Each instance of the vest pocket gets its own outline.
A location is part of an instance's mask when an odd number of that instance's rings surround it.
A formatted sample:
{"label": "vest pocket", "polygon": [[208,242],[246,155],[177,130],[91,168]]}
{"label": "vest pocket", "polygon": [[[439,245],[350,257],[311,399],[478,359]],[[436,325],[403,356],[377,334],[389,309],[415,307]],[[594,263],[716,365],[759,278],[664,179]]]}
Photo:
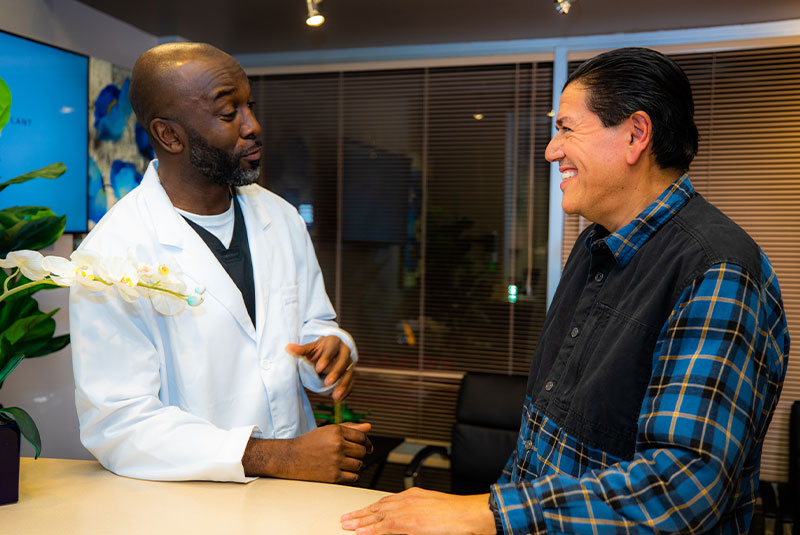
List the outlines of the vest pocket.
{"label": "vest pocket", "polygon": [[573,361],[577,366],[568,367],[562,380],[569,384],[570,400],[560,400],[568,405],[564,427],[566,431],[591,447],[598,448],[623,459],[631,459],[635,448],[639,413],[650,378],[652,367],[653,351],[660,331],[601,302],[593,313],[596,319],[591,341],[583,345],[580,352]]}

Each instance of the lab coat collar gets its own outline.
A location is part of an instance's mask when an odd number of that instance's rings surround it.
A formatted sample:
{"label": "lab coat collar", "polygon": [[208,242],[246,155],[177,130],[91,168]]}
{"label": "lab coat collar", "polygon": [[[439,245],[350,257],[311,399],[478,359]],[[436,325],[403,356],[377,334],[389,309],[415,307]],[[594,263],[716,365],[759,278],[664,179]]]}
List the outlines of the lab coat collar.
{"label": "lab coat collar", "polygon": [[[206,298],[211,297],[219,301],[234,317],[244,332],[255,340],[256,332],[238,288],[199,235],[195,232],[175,209],[162,186],[157,173],[158,162],[154,159],[149,165],[140,185],[143,196],[156,228],[157,239],[162,246],[175,248],[174,258],[187,278],[191,279],[199,286],[206,286]],[[257,218],[260,224],[267,226],[270,218],[266,215],[266,222],[263,217]],[[244,210],[245,219],[252,210]]]}

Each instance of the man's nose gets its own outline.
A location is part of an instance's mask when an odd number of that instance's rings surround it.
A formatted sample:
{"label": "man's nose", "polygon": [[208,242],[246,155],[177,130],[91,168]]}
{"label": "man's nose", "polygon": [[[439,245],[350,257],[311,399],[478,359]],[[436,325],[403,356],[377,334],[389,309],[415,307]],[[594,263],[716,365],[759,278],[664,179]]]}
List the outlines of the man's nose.
{"label": "man's nose", "polygon": [[549,162],[553,162],[561,160],[564,156],[558,134],[558,132],[550,141],[547,146],[545,152],[545,157]]}
{"label": "man's nose", "polygon": [[254,137],[257,138],[261,132],[261,128],[252,110],[248,107],[244,113],[244,118],[241,124],[240,131],[240,136],[245,139]]}

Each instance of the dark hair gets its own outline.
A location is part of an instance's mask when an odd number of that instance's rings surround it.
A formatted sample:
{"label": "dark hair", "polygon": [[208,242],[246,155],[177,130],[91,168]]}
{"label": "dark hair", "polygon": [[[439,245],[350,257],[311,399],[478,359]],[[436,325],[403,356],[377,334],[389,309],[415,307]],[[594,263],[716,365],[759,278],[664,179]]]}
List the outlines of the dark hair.
{"label": "dark hair", "polygon": [[576,81],[588,91],[587,105],[591,111],[597,115],[606,127],[618,125],[637,111],[645,111],[653,121],[652,149],[658,165],[663,169],[676,169],[685,173],[698,151],[698,132],[694,120],[694,106],[690,83],[685,73],[673,60],[658,52],[644,48],[621,48],[601,54],[584,62],[568,78],[564,87]]}

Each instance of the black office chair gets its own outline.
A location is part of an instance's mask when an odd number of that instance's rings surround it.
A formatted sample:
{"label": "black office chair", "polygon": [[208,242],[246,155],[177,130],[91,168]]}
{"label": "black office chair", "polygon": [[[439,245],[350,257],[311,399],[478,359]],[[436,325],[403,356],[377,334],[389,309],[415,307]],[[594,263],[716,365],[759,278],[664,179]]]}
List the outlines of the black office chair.
{"label": "black office chair", "polygon": [[797,522],[800,518],[800,401],[794,401],[791,408],[789,427],[789,477],[787,483],[774,483],[762,480],[759,485],[759,496],[761,500],[764,519],[775,523],[772,531],[776,535],[784,535],[784,523],[790,523],[792,535],[800,535],[800,527]]}
{"label": "black office chair", "polygon": [[778,519],[776,523],[776,533],[779,525],[786,523],[792,524],[792,535],[800,535],[800,527],[798,523],[800,519],[800,401],[794,401],[791,408],[789,430],[789,472],[788,483],[778,485]]}
{"label": "black office chair", "polygon": [[416,455],[408,466],[405,473],[405,487],[418,486],[417,481],[423,462],[430,456],[437,454],[450,458],[451,468],[451,492],[457,494],[472,494],[488,492],[489,486],[497,481],[508,458],[516,445],[528,377],[472,372],[468,372],[463,377],[459,391],[456,410],[456,422],[453,426],[451,452],[440,446],[427,446]]}

